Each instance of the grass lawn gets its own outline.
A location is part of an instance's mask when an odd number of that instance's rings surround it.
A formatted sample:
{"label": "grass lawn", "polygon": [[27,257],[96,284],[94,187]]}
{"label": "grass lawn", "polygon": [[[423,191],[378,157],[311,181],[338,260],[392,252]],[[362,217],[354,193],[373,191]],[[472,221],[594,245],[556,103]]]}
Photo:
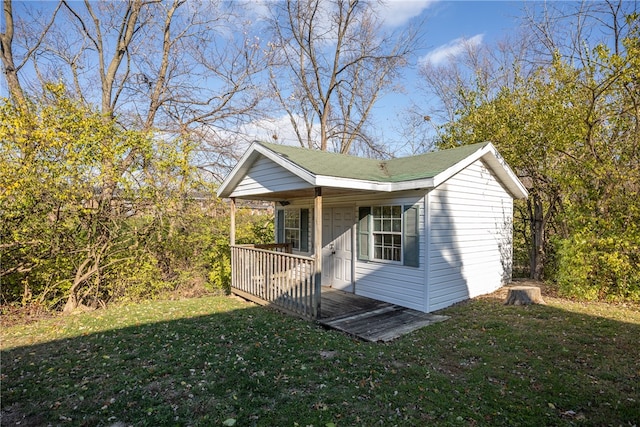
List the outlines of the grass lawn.
{"label": "grass lawn", "polygon": [[430,326],[386,344],[361,342],[337,332],[232,298],[206,297],[188,300],[151,302],[125,306],[67,317],[57,317],[26,325],[3,327],[1,337],[2,426],[68,425],[111,426],[141,425],[332,426],[502,425],[515,426],[565,425],[630,426],[640,423],[640,312],[635,308],[603,304],[585,304],[545,297],[548,305],[523,307],[503,306],[499,298],[484,297],[441,311],[452,319]]}

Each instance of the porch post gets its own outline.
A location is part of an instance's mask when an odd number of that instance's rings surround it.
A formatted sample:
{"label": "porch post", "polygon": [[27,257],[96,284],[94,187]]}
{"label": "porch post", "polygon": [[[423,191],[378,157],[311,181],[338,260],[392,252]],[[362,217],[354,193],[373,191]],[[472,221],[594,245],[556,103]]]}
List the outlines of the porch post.
{"label": "porch post", "polygon": [[231,246],[235,245],[235,239],[236,227],[235,223],[236,217],[235,219],[236,211],[236,205],[235,198],[231,196],[230,213],[230,244]]}
{"label": "porch post", "polygon": [[315,261],[314,298],[315,298],[313,310],[314,319],[320,318],[321,303],[321,287],[322,265],[322,187],[315,187],[314,210],[314,253]]}

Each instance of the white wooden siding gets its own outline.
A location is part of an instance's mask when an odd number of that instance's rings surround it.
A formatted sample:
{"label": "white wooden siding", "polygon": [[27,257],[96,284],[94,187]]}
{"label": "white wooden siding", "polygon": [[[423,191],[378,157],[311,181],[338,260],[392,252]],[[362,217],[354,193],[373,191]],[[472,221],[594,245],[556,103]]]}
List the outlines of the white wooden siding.
{"label": "white wooden siding", "polygon": [[[346,195],[334,197],[325,197],[323,201],[323,209],[327,210],[333,207],[350,207],[354,209],[354,218],[357,223],[358,206],[395,205],[419,205],[420,243],[420,267],[410,267],[399,264],[373,261],[358,261],[357,256],[357,243],[353,242],[352,250],[354,267],[352,271],[356,294],[415,309],[426,312],[425,298],[426,294],[425,277],[425,246],[426,242],[424,224],[424,191],[411,191],[393,195],[382,193],[372,193],[368,195]],[[312,252],[313,214],[312,203],[307,200],[303,201],[297,200],[286,208],[310,208],[310,219],[309,234],[310,249]],[[352,227],[357,227],[355,221]]]}
{"label": "white wooden siding", "polygon": [[263,195],[267,193],[305,188],[311,188],[310,184],[279,165],[264,157],[260,157],[252,166],[246,175],[236,187],[231,196],[236,197],[255,195]]}
{"label": "white wooden siding", "polygon": [[429,204],[430,226],[427,244],[429,270],[427,276],[429,282],[427,311],[433,311],[449,306],[453,303],[496,290],[511,276],[513,202],[511,196],[501,185],[493,174],[482,162],[478,160],[429,193],[427,199]]}
{"label": "white wooden siding", "polygon": [[425,301],[425,245],[424,196],[405,198],[384,196],[380,197],[370,197],[356,201],[358,206],[392,205],[419,205],[420,257],[419,267],[411,267],[393,263],[373,261],[359,261],[354,250],[355,274],[355,294],[426,312]]}

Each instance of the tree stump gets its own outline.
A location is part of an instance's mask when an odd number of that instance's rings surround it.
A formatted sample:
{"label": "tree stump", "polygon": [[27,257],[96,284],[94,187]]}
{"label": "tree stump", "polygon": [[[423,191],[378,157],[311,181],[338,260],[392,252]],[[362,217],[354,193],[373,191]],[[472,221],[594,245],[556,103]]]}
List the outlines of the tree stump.
{"label": "tree stump", "polygon": [[509,288],[508,293],[504,305],[518,305],[541,304],[545,304],[541,296],[541,292],[539,287],[531,286],[517,286]]}

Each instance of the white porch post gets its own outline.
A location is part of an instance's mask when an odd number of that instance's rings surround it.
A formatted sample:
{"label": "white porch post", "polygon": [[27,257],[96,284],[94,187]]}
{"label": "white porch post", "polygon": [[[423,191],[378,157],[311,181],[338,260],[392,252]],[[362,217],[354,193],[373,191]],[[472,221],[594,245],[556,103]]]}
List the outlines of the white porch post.
{"label": "white porch post", "polygon": [[235,240],[236,226],[235,224],[236,220],[235,215],[236,217],[236,205],[235,198],[233,197],[231,198],[230,209],[230,244],[231,246],[235,245]]}
{"label": "white porch post", "polygon": [[315,187],[314,210],[314,252],[315,262],[314,297],[313,306],[314,316],[316,319],[320,317],[321,287],[322,265],[322,187]]}

